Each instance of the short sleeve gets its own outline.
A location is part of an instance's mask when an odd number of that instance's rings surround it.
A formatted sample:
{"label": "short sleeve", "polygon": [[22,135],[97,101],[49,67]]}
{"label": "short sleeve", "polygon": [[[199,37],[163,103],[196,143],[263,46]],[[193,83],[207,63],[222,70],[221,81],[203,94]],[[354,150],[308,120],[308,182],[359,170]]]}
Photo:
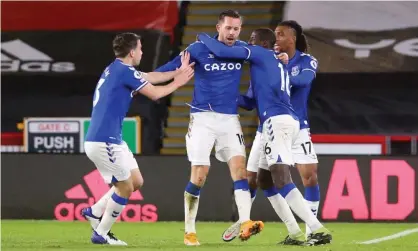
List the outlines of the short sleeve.
{"label": "short sleeve", "polygon": [[304,71],[312,71],[316,76],[316,74],[318,67],[318,61],[313,57],[309,55],[305,54],[304,56],[304,60],[301,69],[302,73]]}
{"label": "short sleeve", "polygon": [[124,76],[124,84],[133,92],[131,93],[136,92],[143,88],[146,85],[150,83],[144,78],[144,75],[145,73],[140,72],[136,70],[132,67],[129,67],[129,70],[127,70]]}

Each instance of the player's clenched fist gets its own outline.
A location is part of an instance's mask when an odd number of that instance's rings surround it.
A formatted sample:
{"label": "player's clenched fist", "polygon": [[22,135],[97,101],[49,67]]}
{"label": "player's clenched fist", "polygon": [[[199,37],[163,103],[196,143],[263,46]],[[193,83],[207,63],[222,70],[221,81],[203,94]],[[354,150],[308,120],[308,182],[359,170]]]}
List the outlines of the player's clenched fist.
{"label": "player's clenched fist", "polygon": [[278,59],[282,61],[282,63],[287,64],[288,64],[289,60],[289,57],[287,53],[283,52],[281,54],[280,50],[281,52],[280,46],[276,43],[274,46],[274,50],[277,54],[278,52]]}
{"label": "player's clenched fist", "polygon": [[274,46],[274,50],[276,53],[280,53],[280,46],[276,43]]}
{"label": "player's clenched fist", "polygon": [[278,57],[281,61],[282,63],[287,64],[288,64],[289,61],[289,57],[287,53],[280,53],[278,56]]}

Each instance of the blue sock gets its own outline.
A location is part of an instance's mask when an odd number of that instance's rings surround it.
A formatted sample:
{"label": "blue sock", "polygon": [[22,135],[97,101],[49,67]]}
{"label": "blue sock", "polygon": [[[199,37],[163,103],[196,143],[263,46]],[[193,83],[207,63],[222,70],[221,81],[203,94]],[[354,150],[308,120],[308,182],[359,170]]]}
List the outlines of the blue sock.
{"label": "blue sock", "polygon": [[264,194],[267,198],[275,195],[279,193],[279,190],[274,186],[270,187],[269,189],[263,190]]}
{"label": "blue sock", "polygon": [[307,201],[319,201],[320,199],[320,194],[319,185],[317,184],[318,185],[307,187],[305,187],[305,192],[304,196]]}
{"label": "blue sock", "polygon": [[185,191],[195,196],[199,196],[200,195],[200,191],[201,187],[198,186],[189,181],[185,189]]}
{"label": "blue sock", "polygon": [[293,183],[289,183],[282,187],[283,188],[278,189],[279,193],[281,194],[283,198],[287,198],[286,197],[290,191],[291,191],[296,188],[295,184]]}
{"label": "blue sock", "polygon": [[252,200],[254,198],[255,198],[257,190],[258,189],[251,189],[250,187],[250,192]]}
{"label": "blue sock", "polygon": [[118,204],[122,205],[126,205],[128,201],[128,198],[124,198],[119,196],[118,194],[114,193],[113,193],[111,197],[113,200],[114,201]]}
{"label": "blue sock", "polygon": [[238,180],[234,182],[234,190],[240,190],[247,191],[249,190],[249,186],[248,181],[247,179],[241,179],[243,180]]}

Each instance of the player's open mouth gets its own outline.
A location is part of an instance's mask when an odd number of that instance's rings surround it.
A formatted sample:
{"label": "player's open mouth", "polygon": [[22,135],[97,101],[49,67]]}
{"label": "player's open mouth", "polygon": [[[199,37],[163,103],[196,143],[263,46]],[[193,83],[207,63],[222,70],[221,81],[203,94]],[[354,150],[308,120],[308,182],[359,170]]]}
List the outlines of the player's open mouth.
{"label": "player's open mouth", "polygon": [[234,40],[234,38],[227,38],[228,43],[229,42],[233,42]]}

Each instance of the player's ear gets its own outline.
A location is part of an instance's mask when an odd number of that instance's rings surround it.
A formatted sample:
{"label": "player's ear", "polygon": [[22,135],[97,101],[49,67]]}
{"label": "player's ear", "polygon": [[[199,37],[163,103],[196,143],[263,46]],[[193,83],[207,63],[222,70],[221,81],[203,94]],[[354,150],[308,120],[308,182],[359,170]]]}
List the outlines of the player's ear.
{"label": "player's ear", "polygon": [[220,31],[220,27],[221,27],[219,23],[217,25],[216,23],[216,27],[218,34]]}
{"label": "player's ear", "polygon": [[296,35],[293,35],[292,38],[293,41],[296,45]]}

